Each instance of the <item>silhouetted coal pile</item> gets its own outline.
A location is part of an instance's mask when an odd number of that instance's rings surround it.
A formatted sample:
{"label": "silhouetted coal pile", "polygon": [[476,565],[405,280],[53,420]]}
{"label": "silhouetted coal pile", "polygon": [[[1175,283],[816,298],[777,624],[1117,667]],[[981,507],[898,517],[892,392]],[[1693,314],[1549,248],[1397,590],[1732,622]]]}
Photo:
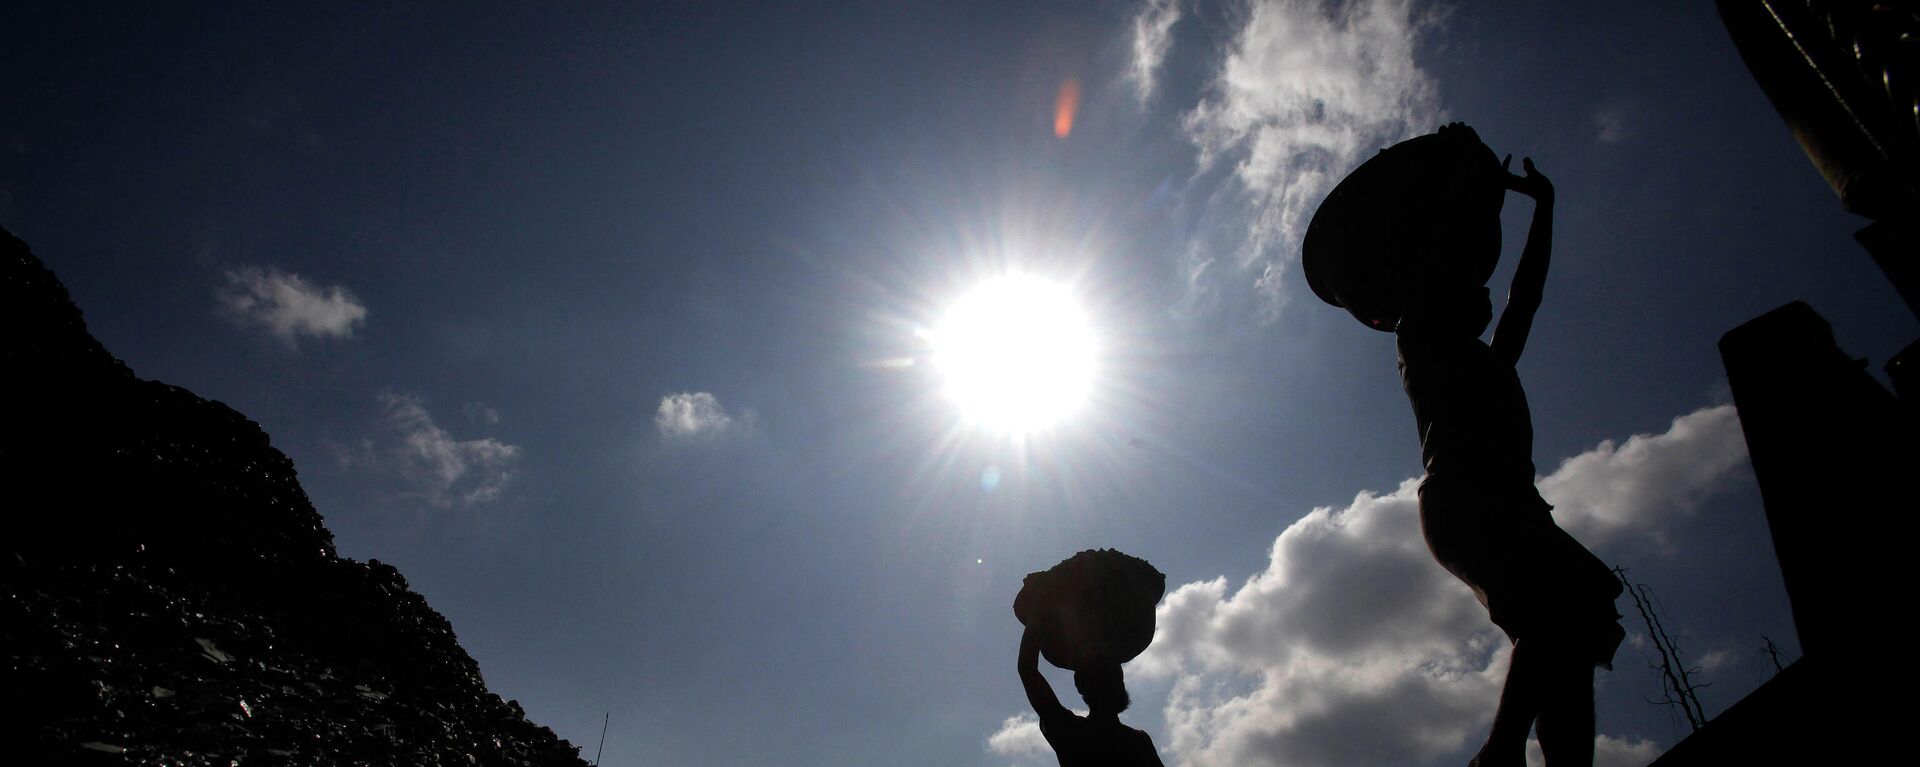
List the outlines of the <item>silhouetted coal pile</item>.
{"label": "silhouetted coal pile", "polygon": [[486,689],[477,665],[459,645],[449,624],[390,565],[341,559],[285,456],[244,416],[181,388],[138,379],[90,336],[64,289],[19,240],[0,230],[0,393],[8,413],[0,441],[0,546],[0,643],[8,659],[0,683],[15,710],[0,725],[11,763],[581,765],[577,749]]}

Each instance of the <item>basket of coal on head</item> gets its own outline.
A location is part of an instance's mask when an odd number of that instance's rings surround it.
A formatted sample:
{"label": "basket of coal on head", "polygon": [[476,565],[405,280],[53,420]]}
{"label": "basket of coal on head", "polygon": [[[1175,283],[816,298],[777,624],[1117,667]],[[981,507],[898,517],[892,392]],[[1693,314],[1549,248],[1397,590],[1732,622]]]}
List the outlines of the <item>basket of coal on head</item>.
{"label": "basket of coal on head", "polygon": [[1302,266],[1311,290],[1326,303],[1346,309],[1369,328],[1392,333],[1410,303],[1425,290],[1484,286],[1493,273],[1501,246],[1500,211],[1504,200],[1507,173],[1491,149],[1470,128],[1458,123],[1435,133],[1411,138],[1381,151],[1343,179],[1316,210],[1303,239]]}
{"label": "basket of coal on head", "polygon": [[1034,637],[1042,655],[1055,666],[1076,671],[1124,663],[1143,652],[1152,641],[1155,625],[1155,610],[1165,591],[1165,576],[1146,561],[1114,550],[1084,550],[1047,570],[1027,575],[1013,605],[1016,616]]}

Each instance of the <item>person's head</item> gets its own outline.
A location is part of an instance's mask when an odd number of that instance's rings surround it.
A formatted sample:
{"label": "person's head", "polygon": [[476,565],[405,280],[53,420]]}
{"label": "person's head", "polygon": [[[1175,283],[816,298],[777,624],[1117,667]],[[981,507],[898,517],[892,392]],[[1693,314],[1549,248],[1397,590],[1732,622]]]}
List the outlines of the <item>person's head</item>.
{"label": "person's head", "polygon": [[1429,290],[1410,306],[1402,320],[1402,326],[1418,328],[1421,332],[1454,335],[1462,334],[1476,338],[1483,334],[1492,320],[1492,305],[1489,288],[1484,287],[1444,290]]}
{"label": "person's head", "polygon": [[1117,715],[1129,707],[1130,699],[1125,687],[1123,673],[1120,664],[1107,664],[1074,672],[1075,688],[1087,704],[1091,713]]}

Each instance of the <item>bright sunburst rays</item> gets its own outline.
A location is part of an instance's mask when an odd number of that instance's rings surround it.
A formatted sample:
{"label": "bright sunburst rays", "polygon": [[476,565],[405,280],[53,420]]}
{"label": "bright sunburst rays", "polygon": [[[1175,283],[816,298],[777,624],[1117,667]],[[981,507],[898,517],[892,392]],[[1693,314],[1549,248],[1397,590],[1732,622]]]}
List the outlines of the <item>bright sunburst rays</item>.
{"label": "bright sunburst rays", "polygon": [[1060,423],[1084,407],[1093,387],[1097,349],[1095,334],[1074,296],[1063,286],[1027,275],[1009,275],[985,281],[959,298],[927,337],[932,349],[932,362],[941,375],[945,392],[967,419],[1004,434],[1025,435]]}
{"label": "bright sunburst rays", "polygon": [[[1138,515],[1158,489],[1140,484],[1142,463],[1168,459],[1169,436],[1180,434],[1185,407],[1167,397],[1181,390],[1169,310],[1179,296],[1166,290],[1160,244],[1136,229],[1157,220],[1153,187],[1098,163],[1072,169],[976,161],[921,165],[895,163],[871,171],[884,190],[861,215],[874,223],[868,239],[845,243],[843,258],[799,254],[806,265],[831,275],[834,288],[807,310],[842,331],[828,347],[852,367],[845,411],[818,414],[824,423],[846,423],[839,435],[847,471],[879,472],[903,534],[939,535],[967,553],[967,563],[1004,545],[1005,532],[1049,520]],[[1046,132],[1047,150],[1067,145]]]}

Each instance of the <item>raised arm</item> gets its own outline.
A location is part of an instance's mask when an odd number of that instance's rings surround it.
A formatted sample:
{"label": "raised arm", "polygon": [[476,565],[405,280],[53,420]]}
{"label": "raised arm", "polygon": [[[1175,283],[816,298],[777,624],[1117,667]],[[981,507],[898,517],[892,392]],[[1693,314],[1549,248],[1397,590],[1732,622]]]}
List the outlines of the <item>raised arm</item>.
{"label": "raised arm", "polygon": [[1053,690],[1038,668],[1039,649],[1030,629],[1023,633],[1019,654],[1018,670],[1029,701],[1041,722],[1070,713],[1060,704]]}
{"label": "raised arm", "polygon": [[[1535,314],[1541,302],[1552,249],[1552,221],[1554,190],[1550,181],[1536,169],[1530,158],[1524,158],[1523,165],[1525,176],[1508,173],[1508,188],[1533,198],[1535,205],[1529,233],[1514,275],[1507,302],[1493,336],[1491,346],[1495,353],[1511,363],[1516,363],[1524,350]],[[1510,164],[1510,154],[1503,165]]]}

